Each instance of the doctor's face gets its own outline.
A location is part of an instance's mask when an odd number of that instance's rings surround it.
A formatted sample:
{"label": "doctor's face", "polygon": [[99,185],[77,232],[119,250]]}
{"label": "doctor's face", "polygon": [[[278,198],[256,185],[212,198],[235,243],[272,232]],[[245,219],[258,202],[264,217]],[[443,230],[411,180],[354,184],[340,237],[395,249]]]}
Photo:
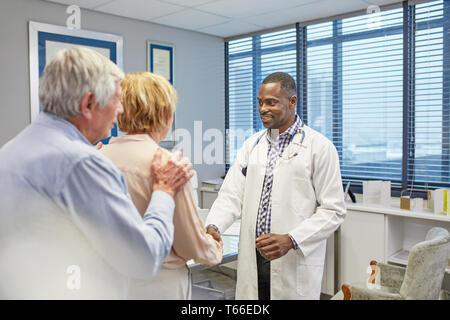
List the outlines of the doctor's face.
{"label": "doctor's face", "polygon": [[259,108],[258,108],[263,125],[269,129],[278,129],[280,134],[281,133],[288,129],[295,121],[295,113],[296,97],[295,95],[291,96],[285,89],[281,88],[281,82],[275,82],[273,83],[266,83],[261,85],[258,97]]}

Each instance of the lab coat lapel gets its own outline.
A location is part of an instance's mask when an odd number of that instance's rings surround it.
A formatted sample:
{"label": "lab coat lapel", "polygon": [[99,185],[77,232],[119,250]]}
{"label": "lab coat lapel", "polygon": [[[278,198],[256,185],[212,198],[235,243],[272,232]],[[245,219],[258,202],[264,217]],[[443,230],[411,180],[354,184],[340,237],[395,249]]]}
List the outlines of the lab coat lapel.
{"label": "lab coat lapel", "polygon": [[[249,163],[248,168],[247,179],[251,183],[251,187],[257,190],[262,190],[264,179],[267,163],[268,142],[266,136],[263,136],[249,157]],[[259,197],[258,200],[259,203]]]}

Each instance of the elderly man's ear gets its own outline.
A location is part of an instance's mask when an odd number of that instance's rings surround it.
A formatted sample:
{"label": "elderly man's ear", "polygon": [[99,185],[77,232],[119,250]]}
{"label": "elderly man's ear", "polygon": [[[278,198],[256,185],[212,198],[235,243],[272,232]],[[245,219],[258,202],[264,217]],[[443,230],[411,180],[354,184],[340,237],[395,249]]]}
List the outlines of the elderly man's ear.
{"label": "elderly man's ear", "polygon": [[84,117],[90,120],[92,116],[92,112],[94,108],[97,103],[95,99],[95,95],[91,92],[89,90],[82,98],[80,104],[80,114]]}

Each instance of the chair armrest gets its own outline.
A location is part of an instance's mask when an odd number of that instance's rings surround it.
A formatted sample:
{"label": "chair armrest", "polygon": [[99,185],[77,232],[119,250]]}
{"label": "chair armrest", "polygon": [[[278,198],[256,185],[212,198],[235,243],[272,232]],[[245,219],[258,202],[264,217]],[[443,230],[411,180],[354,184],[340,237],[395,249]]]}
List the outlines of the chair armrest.
{"label": "chair armrest", "polygon": [[[375,289],[371,289],[363,288],[355,286],[349,286],[343,285],[342,290],[347,299],[356,300],[401,300],[405,299],[398,293],[387,292]],[[346,292],[347,290],[350,294],[350,298]],[[346,288],[343,287],[346,286]]]}
{"label": "chair armrest", "polygon": [[406,268],[398,266],[386,264],[380,262],[378,265],[380,272],[380,285],[382,286],[394,288],[399,291],[404,279]]}
{"label": "chair armrest", "polygon": [[446,289],[441,289],[440,296],[439,295],[439,300],[450,300],[450,291],[444,290]]}

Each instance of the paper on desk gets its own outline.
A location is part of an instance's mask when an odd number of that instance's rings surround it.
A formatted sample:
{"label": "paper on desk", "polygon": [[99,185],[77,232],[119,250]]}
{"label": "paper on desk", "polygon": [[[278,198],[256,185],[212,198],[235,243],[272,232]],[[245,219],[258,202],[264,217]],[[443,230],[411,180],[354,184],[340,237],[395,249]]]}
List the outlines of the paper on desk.
{"label": "paper on desk", "polygon": [[224,179],[220,178],[214,178],[216,179],[211,179],[203,181],[203,183],[215,185],[221,185],[223,183]]}
{"label": "paper on desk", "polygon": [[239,235],[240,231],[241,220],[236,220],[228,229],[223,232],[223,235]]}

